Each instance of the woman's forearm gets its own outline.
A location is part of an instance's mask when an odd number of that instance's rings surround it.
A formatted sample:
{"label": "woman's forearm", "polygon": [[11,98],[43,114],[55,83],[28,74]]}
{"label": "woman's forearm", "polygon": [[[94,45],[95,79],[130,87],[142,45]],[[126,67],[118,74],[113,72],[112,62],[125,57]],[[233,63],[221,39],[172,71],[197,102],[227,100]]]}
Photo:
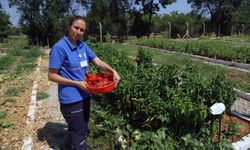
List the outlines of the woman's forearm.
{"label": "woman's forearm", "polygon": [[120,80],[120,76],[119,75],[116,71],[116,70],[109,66],[109,65],[98,58],[96,58],[92,60],[92,64],[93,63],[96,65],[98,65],[96,66],[102,70],[112,72],[114,74],[114,78],[117,80]]}
{"label": "woman's forearm", "polygon": [[52,71],[53,72],[49,71],[48,76],[49,80],[55,82],[59,84],[74,86],[79,88],[85,91],[87,91],[86,82],[82,81],[76,81],[65,78]]}
{"label": "woman's forearm", "polygon": [[100,58],[95,58],[92,62],[100,69],[105,71],[114,72],[115,70],[106,63],[99,59]]}
{"label": "woman's forearm", "polygon": [[77,81],[74,81],[63,77],[55,73],[48,73],[48,77],[50,81],[57,82],[55,83],[66,85],[77,86]]}

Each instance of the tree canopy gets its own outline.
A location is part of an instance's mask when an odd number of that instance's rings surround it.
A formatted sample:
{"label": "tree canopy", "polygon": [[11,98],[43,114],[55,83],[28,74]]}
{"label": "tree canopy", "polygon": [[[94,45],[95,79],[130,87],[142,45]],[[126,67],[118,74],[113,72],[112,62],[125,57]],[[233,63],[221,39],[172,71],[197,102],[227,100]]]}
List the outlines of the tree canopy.
{"label": "tree canopy", "polygon": [[0,4],[0,42],[2,42],[4,38],[7,38],[11,33],[11,26],[10,17],[3,9],[1,3]]}
{"label": "tree canopy", "polygon": [[99,32],[99,23],[101,23],[104,30],[104,34],[107,34],[116,35],[119,37],[126,35],[126,29],[127,31],[126,24],[126,13],[128,12],[129,8],[129,4],[127,0],[93,0],[93,2],[87,14],[87,18],[90,23],[89,29],[90,34],[96,34],[96,36]]}
{"label": "tree canopy", "polygon": [[177,1],[175,0],[160,0],[159,3],[157,3],[153,0],[135,0],[135,4],[137,5],[141,5],[142,6],[142,10],[146,16],[147,14],[148,16],[148,21],[149,27],[147,31],[148,37],[149,35],[150,34],[152,29],[151,30],[152,22],[151,24],[152,16],[152,15],[156,13],[157,10],[158,12],[160,8],[159,5],[160,5],[164,8],[165,8],[167,4],[168,5],[172,4],[172,3]]}
{"label": "tree canopy", "polygon": [[46,45],[47,43],[47,39],[48,37],[50,43],[52,44],[62,35],[65,30],[65,20],[68,15],[73,12],[71,9],[72,4],[70,0],[39,0],[41,1],[33,0],[25,0],[21,1],[17,0],[9,0],[10,4],[10,6],[16,6],[17,9],[21,15],[19,22],[25,34],[29,35],[30,38],[32,43],[37,44]]}
{"label": "tree canopy", "polygon": [[229,34],[232,23],[233,14],[240,8],[242,8],[242,3],[243,5],[244,1],[249,1],[247,0],[188,0],[187,2],[190,4],[193,9],[201,13],[202,14],[209,14],[211,17],[211,21],[214,27],[214,29],[218,36],[219,35],[221,31],[222,34]]}
{"label": "tree canopy", "polygon": [[246,24],[250,24],[250,1],[248,0],[242,0],[241,7],[241,8],[236,10],[236,11],[233,15],[233,22],[244,24],[244,23]]}
{"label": "tree canopy", "polygon": [[[158,16],[157,13],[161,7],[166,9],[166,6],[176,2],[176,0],[161,0],[157,1],[151,0],[38,0],[9,0],[10,6],[15,6],[21,15],[19,22],[19,27],[22,29],[23,33],[29,36],[33,44],[46,45],[49,39],[50,46],[64,34],[67,27],[66,21],[68,17],[76,14],[76,10],[73,6],[78,5],[87,11],[86,17],[89,23],[87,34],[98,36],[99,34],[99,23],[101,23],[103,27],[103,35],[115,35],[120,39],[125,36],[132,35],[139,37],[146,35],[150,35],[151,32],[159,33],[168,31],[168,22],[172,22],[172,37],[176,36],[177,33],[182,35],[186,28],[186,22],[193,24],[198,24],[202,25],[201,17],[198,13],[206,17],[211,16],[206,23],[209,31],[213,31],[219,34],[228,35],[230,34],[232,26],[237,23],[239,29],[244,25],[246,28],[250,26],[250,20],[248,16],[250,15],[250,0],[189,0],[187,1],[194,10],[188,14],[179,14],[178,12],[174,12],[169,15]],[[6,31],[10,24],[8,15],[2,10],[2,6],[0,4],[1,18],[1,32]],[[200,27],[197,25],[197,27],[193,27],[190,31],[200,32]]]}
{"label": "tree canopy", "polygon": [[169,28],[171,24],[171,37],[173,38],[177,38],[178,33],[182,38],[186,32],[186,23],[188,22],[190,26],[189,27],[189,34],[193,37],[198,36],[202,34],[202,22],[206,21],[205,20],[205,18],[194,12],[191,12],[186,14],[177,12],[178,11],[174,11],[167,15],[163,15],[155,16],[152,17],[153,27],[153,33],[163,34],[165,37],[169,37]]}

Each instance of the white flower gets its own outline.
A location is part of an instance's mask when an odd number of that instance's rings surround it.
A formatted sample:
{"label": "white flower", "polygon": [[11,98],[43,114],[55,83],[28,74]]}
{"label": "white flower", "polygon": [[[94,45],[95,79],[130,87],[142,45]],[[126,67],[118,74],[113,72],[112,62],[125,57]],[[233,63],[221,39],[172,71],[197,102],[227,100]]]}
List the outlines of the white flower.
{"label": "white flower", "polygon": [[136,141],[140,140],[141,136],[141,132],[139,130],[135,130],[132,134],[133,138],[134,137]]}
{"label": "white flower", "polygon": [[121,144],[121,145],[124,150],[127,146],[127,142],[123,136],[121,136],[123,135],[119,136],[118,140]]}

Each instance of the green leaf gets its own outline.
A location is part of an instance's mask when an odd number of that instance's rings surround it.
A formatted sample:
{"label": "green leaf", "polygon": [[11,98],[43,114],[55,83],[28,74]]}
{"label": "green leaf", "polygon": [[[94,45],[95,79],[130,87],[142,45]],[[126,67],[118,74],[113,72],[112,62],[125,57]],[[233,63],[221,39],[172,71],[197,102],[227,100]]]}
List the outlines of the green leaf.
{"label": "green leaf", "polygon": [[1,127],[4,128],[8,128],[12,126],[13,124],[14,126],[14,122],[10,120],[6,119],[2,120],[0,122]]}

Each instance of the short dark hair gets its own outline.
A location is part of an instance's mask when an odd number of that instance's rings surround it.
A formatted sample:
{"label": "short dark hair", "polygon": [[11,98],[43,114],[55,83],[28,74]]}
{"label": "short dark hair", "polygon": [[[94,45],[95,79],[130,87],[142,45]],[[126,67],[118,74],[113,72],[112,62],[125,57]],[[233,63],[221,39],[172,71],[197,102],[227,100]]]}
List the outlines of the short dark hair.
{"label": "short dark hair", "polygon": [[73,16],[69,18],[68,28],[69,27],[75,22],[73,21],[79,20],[83,20],[87,26],[87,22],[85,18],[81,16]]}

